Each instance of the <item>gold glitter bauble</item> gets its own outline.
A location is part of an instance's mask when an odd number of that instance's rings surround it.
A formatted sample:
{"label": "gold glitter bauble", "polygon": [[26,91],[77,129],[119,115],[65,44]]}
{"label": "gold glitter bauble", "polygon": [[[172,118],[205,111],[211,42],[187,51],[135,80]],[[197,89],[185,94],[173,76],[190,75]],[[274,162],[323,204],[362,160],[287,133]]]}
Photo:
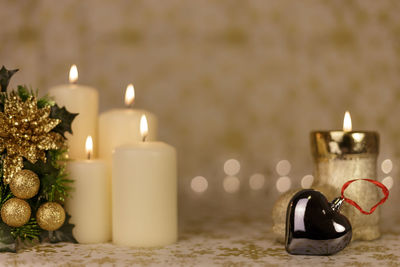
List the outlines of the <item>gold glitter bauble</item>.
{"label": "gold glitter bauble", "polygon": [[29,199],[35,196],[38,192],[40,184],[40,180],[37,174],[32,171],[28,170],[22,170],[18,172],[17,172],[11,181],[10,185],[10,189],[14,196],[15,196],[21,199]]}
{"label": "gold glitter bauble", "polygon": [[12,227],[19,227],[24,225],[29,221],[31,214],[31,209],[28,203],[24,200],[23,200],[16,198],[12,198],[10,199],[4,203],[1,209],[1,217],[3,221],[3,222]]}
{"label": "gold glitter bauble", "polygon": [[62,206],[59,204],[55,202],[47,202],[43,204],[42,204],[37,211],[36,215],[36,219],[39,226],[43,229],[49,231],[54,231],[61,227],[64,223],[65,219],[65,212]]}

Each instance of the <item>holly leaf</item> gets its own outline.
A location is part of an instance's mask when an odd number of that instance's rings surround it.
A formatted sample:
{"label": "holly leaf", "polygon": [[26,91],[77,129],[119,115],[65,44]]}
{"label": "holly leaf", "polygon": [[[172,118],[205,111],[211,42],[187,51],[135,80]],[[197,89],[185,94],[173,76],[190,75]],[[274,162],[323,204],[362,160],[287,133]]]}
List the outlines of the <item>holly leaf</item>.
{"label": "holly leaf", "polygon": [[69,221],[71,217],[67,212],[66,214],[66,218],[64,223],[62,227],[55,231],[43,231],[41,235],[41,241],[43,242],[56,243],[61,242],[65,242],[78,243],[76,239],[74,237],[72,231],[75,225],[70,223]]}
{"label": "holly leaf", "polygon": [[11,233],[11,227],[7,226],[4,222],[0,221],[0,252],[16,252],[16,244],[14,239]]}
{"label": "holly leaf", "polygon": [[2,68],[0,70],[0,82],[1,92],[6,92],[9,84],[9,82],[11,78],[18,70],[18,69],[11,70],[7,70],[3,65]]}
{"label": "holly leaf", "polygon": [[41,178],[48,176],[57,177],[59,174],[59,169],[58,169],[54,166],[53,165],[49,159],[45,162],[41,161],[43,160],[39,160],[35,163],[32,163],[27,160],[24,160],[24,168],[32,171],[38,175]]}
{"label": "holly leaf", "polygon": [[29,160],[24,160],[24,168],[32,171],[39,176],[41,185],[39,194],[36,196],[40,196],[36,203],[37,209],[40,204],[40,200],[44,197],[45,200],[53,201],[55,185],[56,185],[58,176],[60,175],[60,170],[54,166],[51,162],[51,160],[47,160],[46,162],[39,160],[34,164],[28,161]]}
{"label": "holly leaf", "polygon": [[71,126],[73,121],[78,114],[79,113],[71,113],[67,111],[65,107],[60,108],[56,103],[55,105],[51,107],[50,118],[56,119],[60,119],[61,121],[52,131],[56,132],[60,134],[65,138],[65,132],[68,132],[72,134],[72,130]]}

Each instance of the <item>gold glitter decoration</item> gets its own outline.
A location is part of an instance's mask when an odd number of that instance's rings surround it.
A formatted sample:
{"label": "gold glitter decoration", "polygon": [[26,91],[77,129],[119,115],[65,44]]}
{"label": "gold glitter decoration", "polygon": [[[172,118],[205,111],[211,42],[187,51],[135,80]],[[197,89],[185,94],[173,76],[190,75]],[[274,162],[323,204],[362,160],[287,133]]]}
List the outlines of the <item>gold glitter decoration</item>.
{"label": "gold glitter decoration", "polygon": [[28,203],[24,200],[23,200],[16,198],[12,198],[10,199],[4,203],[1,209],[1,217],[3,221],[3,222],[12,227],[19,227],[24,225],[29,221],[31,214],[31,209]]}
{"label": "gold glitter decoration", "polygon": [[30,170],[21,170],[15,174],[13,179],[11,180],[10,185],[10,189],[14,196],[15,196],[21,199],[28,199],[34,197],[38,192],[40,185],[40,180],[37,174]]}
{"label": "gold glitter decoration", "polygon": [[15,174],[23,168],[23,157],[34,164],[39,159],[46,161],[45,150],[58,149],[64,145],[65,140],[60,134],[53,132],[49,132],[61,122],[59,119],[53,119],[49,118],[51,107],[47,106],[40,108],[37,107],[37,101],[35,97],[31,96],[24,101],[14,92],[11,92],[4,105],[4,112],[0,113],[0,153],[6,149],[7,153],[2,157],[3,165],[3,177],[6,184],[10,183]]}
{"label": "gold glitter decoration", "polygon": [[39,226],[43,229],[49,231],[54,231],[61,227],[64,223],[65,219],[65,212],[62,206],[59,204],[55,202],[46,202],[40,206],[36,214],[36,219]]}

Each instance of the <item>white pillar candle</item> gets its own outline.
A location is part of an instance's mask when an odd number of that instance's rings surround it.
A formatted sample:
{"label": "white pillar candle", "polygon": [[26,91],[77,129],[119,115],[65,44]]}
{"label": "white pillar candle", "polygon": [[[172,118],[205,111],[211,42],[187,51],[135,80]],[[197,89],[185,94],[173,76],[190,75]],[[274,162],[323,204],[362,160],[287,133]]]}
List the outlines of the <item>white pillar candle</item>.
{"label": "white pillar candle", "polygon": [[149,140],[157,140],[157,120],[156,116],[149,112],[144,110],[140,110],[129,108],[133,104],[134,98],[134,88],[132,84],[129,84],[126,90],[125,101],[127,108],[123,109],[115,109],[102,113],[99,118],[99,157],[106,160],[110,174],[111,174],[112,154],[113,150],[118,146],[125,144],[133,144],[141,140],[141,136],[139,126],[141,114],[145,114],[148,119],[150,129],[152,130],[147,138]]}
{"label": "white pillar candle", "polygon": [[116,148],[113,155],[112,214],[113,221],[112,226],[113,240],[114,244],[139,247],[150,247],[166,245],[177,241],[177,183],[176,150],[171,146],[162,142],[150,142],[144,141],[133,144],[124,145]]}
{"label": "white pillar candle", "polygon": [[[74,189],[71,193],[66,203],[66,209],[71,216],[71,221],[75,226],[73,229],[73,235],[79,243],[101,243],[111,241],[111,202],[105,161],[88,159],[86,160],[77,160],[69,162],[67,166],[69,177],[73,182]],[[89,158],[92,153],[91,147],[93,144],[88,137],[87,148]]]}
{"label": "white pillar candle", "polygon": [[83,150],[87,136],[91,135],[96,145],[97,143],[98,103],[99,102],[98,91],[92,87],[75,84],[78,78],[78,73],[75,65],[72,65],[70,72],[70,84],[56,86],[49,90],[49,95],[52,96],[60,107],[65,106],[69,112],[80,114],[73,120],[72,127],[73,134],[65,133],[68,141],[69,150],[68,154],[71,159],[85,159],[86,155],[84,149]]}

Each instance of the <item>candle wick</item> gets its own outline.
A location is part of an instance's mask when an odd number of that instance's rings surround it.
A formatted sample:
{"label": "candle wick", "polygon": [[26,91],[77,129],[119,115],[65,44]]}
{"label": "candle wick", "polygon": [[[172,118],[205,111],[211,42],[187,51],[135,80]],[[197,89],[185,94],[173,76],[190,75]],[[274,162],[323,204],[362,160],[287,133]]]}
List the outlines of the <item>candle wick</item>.
{"label": "candle wick", "polygon": [[133,104],[132,103],[128,104],[125,103],[125,108],[129,109],[133,109]]}
{"label": "candle wick", "polygon": [[143,135],[142,141],[145,142],[147,137],[147,135]]}
{"label": "candle wick", "polygon": [[90,160],[91,158],[91,152],[88,152],[87,159]]}

